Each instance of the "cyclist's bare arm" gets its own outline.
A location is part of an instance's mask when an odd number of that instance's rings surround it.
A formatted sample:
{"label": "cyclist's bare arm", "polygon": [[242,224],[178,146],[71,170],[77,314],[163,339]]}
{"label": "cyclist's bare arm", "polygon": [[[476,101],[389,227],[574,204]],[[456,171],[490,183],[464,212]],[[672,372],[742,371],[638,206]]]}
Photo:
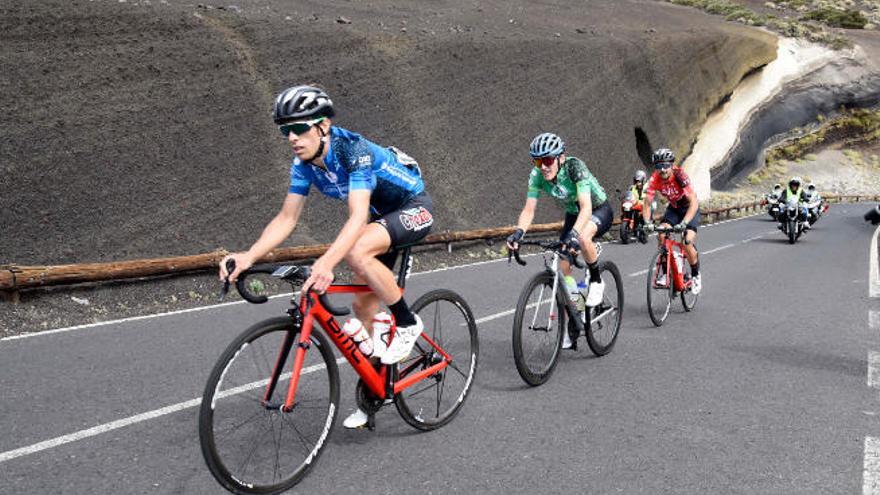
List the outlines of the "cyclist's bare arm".
{"label": "cyclist's bare arm", "polygon": [[517,227],[523,230],[524,232],[528,230],[534,218],[537,202],[537,198],[527,198],[524,206],[518,218]]}
{"label": "cyclist's bare arm", "polygon": [[[530,226],[533,220],[537,203],[537,198],[527,198],[524,206],[519,216],[517,223],[517,228],[523,230],[521,231],[526,232]],[[507,244],[509,249],[518,249],[518,243],[511,244],[509,240]]]}
{"label": "cyclist's bare arm", "polygon": [[[588,190],[577,195],[579,210],[578,216],[573,227],[579,234],[583,233],[586,226],[592,219],[592,205],[590,192]],[[587,239],[588,242],[591,239]]]}
{"label": "cyclist's bare arm", "polygon": [[687,192],[686,196],[689,202],[689,206],[687,211],[684,217],[683,222],[688,223],[692,220],[697,213],[699,206],[697,197],[696,192],[692,191],[688,193]]}
{"label": "cyclist's bare arm", "polygon": [[651,203],[653,200],[653,194],[649,194],[645,193],[645,198],[643,202],[642,214],[643,218],[645,224],[651,223],[651,217],[652,213],[651,208]]}
{"label": "cyclist's bare arm", "polygon": [[323,293],[333,280],[333,269],[351,250],[367,224],[370,214],[370,202],[371,190],[352,190],[348,194],[349,217],[334,241],[325,253],[315,261],[311,268],[311,274],[308,280],[301,286],[304,292],[311,288]]}
{"label": "cyclist's bare arm", "polygon": [[294,230],[302,211],[306,197],[298,194],[289,193],[284,200],[281,210],[267,225],[258,239],[246,252],[232,253],[223,259],[220,264],[220,277],[222,281],[227,275],[225,264],[227,259],[235,259],[236,266],[235,271],[230,275],[230,280],[234,282],[237,278],[240,272],[250,267],[257,261],[283,242]]}

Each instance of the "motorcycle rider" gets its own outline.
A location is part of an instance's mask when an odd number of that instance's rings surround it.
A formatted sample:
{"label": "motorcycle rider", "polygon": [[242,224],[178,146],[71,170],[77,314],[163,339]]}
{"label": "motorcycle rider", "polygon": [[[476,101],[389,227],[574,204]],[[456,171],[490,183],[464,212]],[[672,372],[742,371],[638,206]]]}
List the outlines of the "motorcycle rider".
{"label": "motorcycle rider", "polygon": [[815,183],[810,182],[807,187],[805,194],[807,200],[806,205],[808,212],[808,218],[810,219],[810,223],[814,225],[821,215],[822,213],[822,205],[823,201],[819,193],[816,189]]}
{"label": "motorcycle rider", "polygon": [[776,183],[770,193],[765,194],[765,198],[767,206],[767,211],[775,221],[778,215],[779,209],[779,198],[782,193],[782,186],[780,183]]}
{"label": "motorcycle rider", "polygon": [[630,189],[632,196],[633,201],[640,202],[644,202],[645,192],[644,187],[647,176],[646,172],[642,170],[637,170],[633,177],[633,184]]}
{"label": "motorcycle rider", "polygon": [[[796,197],[798,200],[798,205],[800,208],[800,213],[803,224],[805,230],[809,230],[811,227],[806,203],[808,202],[805,189],[801,187],[803,182],[799,176],[794,176],[789,180],[788,187],[782,193],[779,200],[781,206],[786,204],[789,198]],[[782,225],[780,222],[779,228],[781,231]]]}

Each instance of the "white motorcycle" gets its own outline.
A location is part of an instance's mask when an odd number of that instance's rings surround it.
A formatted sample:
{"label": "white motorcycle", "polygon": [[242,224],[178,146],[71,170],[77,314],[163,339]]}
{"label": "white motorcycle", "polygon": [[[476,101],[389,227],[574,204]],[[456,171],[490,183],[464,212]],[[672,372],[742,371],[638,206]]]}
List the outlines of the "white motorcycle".
{"label": "white motorcycle", "polygon": [[784,208],[779,217],[781,231],[788,236],[789,244],[794,244],[804,231],[803,224],[801,217],[801,210],[797,197],[793,197],[788,199]]}

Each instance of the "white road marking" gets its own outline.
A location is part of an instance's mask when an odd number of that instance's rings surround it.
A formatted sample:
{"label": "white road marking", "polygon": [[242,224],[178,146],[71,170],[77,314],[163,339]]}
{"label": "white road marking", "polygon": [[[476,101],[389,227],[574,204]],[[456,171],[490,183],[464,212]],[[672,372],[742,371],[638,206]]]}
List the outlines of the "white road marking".
{"label": "white road marking", "polygon": [[[151,411],[107,423],[66,435],[61,436],[28,446],[0,453],[0,463],[20,457],[57,447],[66,444],[139,423],[171,414],[177,412],[199,406],[201,402],[200,397]],[[261,380],[224,391],[219,396],[223,397],[247,391],[265,385],[266,380]],[[515,308],[476,319],[476,323],[481,323],[499,318],[515,312]],[[324,365],[320,364],[304,369],[302,373],[310,373],[319,369],[323,369]],[[345,357],[341,357],[336,360],[337,364],[345,361]],[[535,302],[528,306],[535,306]]]}
{"label": "white road marking", "polygon": [[[135,424],[154,419],[184,410],[199,406],[202,398],[196,398],[137,415],[103,424],[87,429],[41,442],[28,446],[0,453],[0,463],[24,456],[53,448],[69,443],[91,437]],[[257,388],[266,384],[269,380],[262,380],[224,391],[219,396],[224,397],[240,393]],[[302,373],[307,374],[325,368],[324,363],[304,368]],[[345,360],[343,356],[336,360],[337,364]]]}
{"label": "white road marking", "polygon": [[867,372],[867,385],[871,388],[880,388],[880,352],[873,351],[869,351],[868,355]]}
{"label": "white road marking", "polygon": [[[61,328],[0,338],[0,342],[18,340],[67,332],[116,324],[162,317],[206,310],[245,303],[247,301],[233,301],[235,302],[222,303],[199,307],[160,313],[144,315]],[[411,277],[415,276],[452,270],[506,261],[505,257],[497,259],[477,262],[412,273]],[[705,227],[746,219],[761,213],[754,214],[705,225]],[[293,293],[285,293],[269,296],[270,299],[288,297]],[[540,253],[532,253],[521,257],[535,256]],[[616,241],[610,241],[610,243],[618,243]],[[640,274],[648,273],[645,271]]]}
{"label": "white road marking", "polygon": [[863,485],[863,495],[880,495],[880,438],[872,437],[865,437],[864,458]]}
{"label": "white road marking", "polygon": [[[162,313],[136,316],[121,319],[98,322],[56,329],[32,333],[21,334],[2,338],[0,342],[18,340],[35,337],[67,332],[75,330],[86,329],[127,322],[136,321],[195,312],[234,305],[244,304],[247,301],[242,300],[232,302],[216,304]],[[291,296],[292,292],[270,296],[269,299],[272,299]]]}
{"label": "white road marking", "polygon": [[[0,342],[18,340],[67,332],[116,324],[182,314],[201,311],[246,303],[244,300],[236,301],[167,312],[138,316],[79,325],[0,338]],[[442,268],[420,272],[412,273],[411,276],[416,276],[493,263],[502,261],[506,261],[506,258],[492,260],[473,263]],[[284,293],[269,296],[269,299],[273,299],[285,297],[289,297],[295,293]],[[533,253],[520,256],[524,258],[538,255],[540,253]]]}
{"label": "white road marking", "polygon": [[[728,244],[700,253],[700,255],[706,255],[710,254],[730,248],[736,246],[736,244]],[[761,238],[775,231],[769,231],[759,235],[742,240],[739,244],[745,244]],[[637,272],[632,273],[627,276],[631,277],[635,277],[647,274],[649,270],[645,269]],[[738,218],[729,221],[738,220],[740,219]]]}
{"label": "white road marking", "polygon": [[727,244],[701,253],[702,255],[706,255],[710,254],[730,248],[735,246],[735,244]]}
{"label": "white road marking", "polygon": [[878,268],[878,235],[880,235],[880,226],[878,226],[872,238],[869,254],[869,297],[880,297],[880,268]]}

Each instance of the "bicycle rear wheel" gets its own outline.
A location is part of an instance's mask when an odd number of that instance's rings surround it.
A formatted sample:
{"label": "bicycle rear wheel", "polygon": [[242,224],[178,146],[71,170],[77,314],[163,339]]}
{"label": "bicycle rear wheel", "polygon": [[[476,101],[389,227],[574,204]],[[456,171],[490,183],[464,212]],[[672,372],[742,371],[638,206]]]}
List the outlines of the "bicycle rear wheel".
{"label": "bicycle rear wheel", "polygon": [[[336,419],[339,400],[339,382],[337,365],[326,338],[315,329],[300,376],[293,409],[288,413],[281,410],[287,395],[299,334],[289,316],[264,321],[249,328],[227,347],[210,374],[202,399],[199,420],[199,433],[202,452],[211,473],[223,487],[234,493],[251,494],[280,493],[292,487],[304,477],[320,455]],[[279,377],[268,401],[264,400],[270,377],[277,368]]]}
{"label": "bicycle rear wheel", "polygon": [[587,343],[593,353],[597,356],[602,356],[610,352],[616,342],[622,320],[624,301],[624,294],[622,280],[618,267],[611,261],[605,261],[599,264],[600,275],[605,285],[602,302],[598,306],[590,308],[591,322],[586,332]]}
{"label": "bicycle rear wheel", "polygon": [[397,381],[441,362],[444,358],[425,337],[430,339],[451,358],[447,367],[417,382],[396,395],[395,404],[402,418],[410,425],[417,429],[427,431],[441,427],[453,419],[464,403],[472,386],[478,363],[479,346],[476,322],[468,305],[459,295],[450,290],[438,289],[424,294],[412,306],[412,311],[418,314],[424,323],[424,331],[417,341],[413,351],[408,359],[396,366]]}
{"label": "bicycle rear wheel", "polygon": [[[685,290],[680,293],[681,301],[685,311],[689,312],[693,310],[696,305],[698,298],[698,294],[694,294],[688,286]],[[690,262],[685,262],[683,268],[684,280],[690,281],[692,277]]]}
{"label": "bicycle rear wheel", "polygon": [[[561,350],[565,328],[564,308],[554,295],[552,290],[554,281],[552,272],[542,271],[534,276],[525,286],[518,300],[514,317],[512,341],[515,365],[522,379],[531,386],[538,386],[546,382],[552,374],[558,361]],[[560,286],[556,291],[563,290]]]}
{"label": "bicycle rear wheel", "polygon": [[[673,296],[673,286],[671,274],[665,273],[667,260],[665,254],[659,251],[653,258],[649,267],[647,279],[647,299],[649,316],[655,326],[662,326],[670,311],[671,303]],[[658,277],[665,278],[664,283],[658,283]]]}

